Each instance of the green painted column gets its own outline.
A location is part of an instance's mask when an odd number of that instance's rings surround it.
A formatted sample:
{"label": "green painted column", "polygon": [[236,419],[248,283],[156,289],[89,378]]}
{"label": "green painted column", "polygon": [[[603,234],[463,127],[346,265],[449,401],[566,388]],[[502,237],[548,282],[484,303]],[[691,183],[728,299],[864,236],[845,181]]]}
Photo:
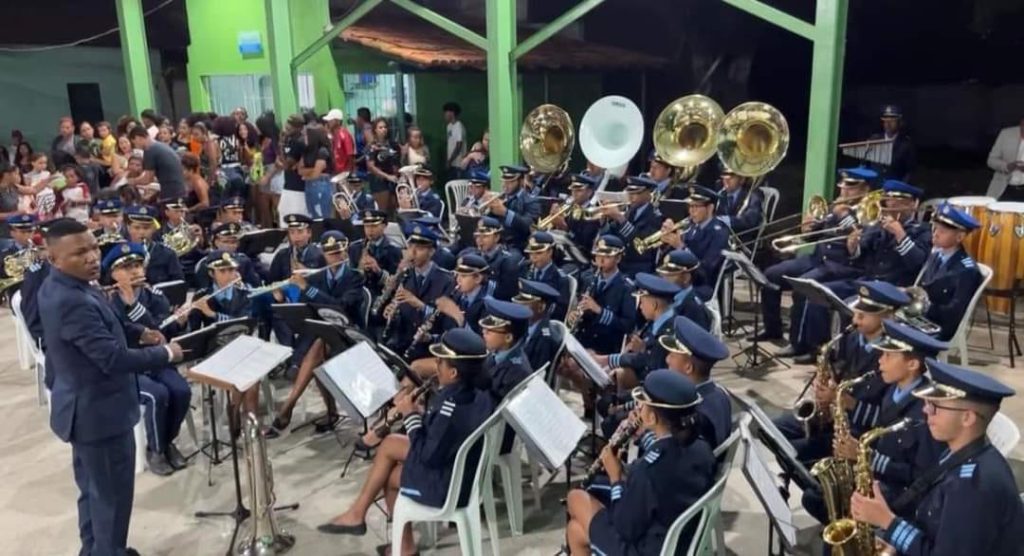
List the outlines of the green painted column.
{"label": "green painted column", "polygon": [[289,4],[289,0],[265,0],[265,12],[268,35],[268,54],[270,61],[272,87],[276,117],[278,122],[284,122],[288,116],[297,112],[299,108],[298,104],[295,78],[292,72],[291,64],[293,57],[293,50]]}
{"label": "green painted column", "polygon": [[154,91],[143,12],[140,0],[116,0],[121,47],[126,78],[130,109],[136,117],[144,109],[155,108]]}
{"label": "green painted column", "polygon": [[[326,48],[321,48],[297,64],[294,59],[290,63],[293,74],[306,73],[313,75],[316,110],[322,113],[331,108],[344,108],[344,101],[338,69],[329,46],[331,40],[335,39],[339,33],[334,31],[324,32],[325,27],[330,25],[328,2],[324,0],[291,0],[289,6],[293,44],[297,45],[316,44],[322,39],[329,39],[325,44]],[[296,60],[304,54],[298,53]]]}
{"label": "green painted column", "polygon": [[812,69],[804,185],[804,207],[812,195],[819,194],[830,200],[834,191],[840,108],[843,78],[848,5],[847,0],[817,0],[815,38],[813,46]]}
{"label": "green painted column", "polygon": [[488,121],[490,132],[490,157],[492,184],[498,183],[500,174],[500,166],[513,163],[518,159],[517,146],[517,123],[515,119],[520,101],[519,95],[516,64],[512,54],[516,44],[516,3],[512,0],[487,0],[486,8],[487,26],[487,72],[488,94]]}

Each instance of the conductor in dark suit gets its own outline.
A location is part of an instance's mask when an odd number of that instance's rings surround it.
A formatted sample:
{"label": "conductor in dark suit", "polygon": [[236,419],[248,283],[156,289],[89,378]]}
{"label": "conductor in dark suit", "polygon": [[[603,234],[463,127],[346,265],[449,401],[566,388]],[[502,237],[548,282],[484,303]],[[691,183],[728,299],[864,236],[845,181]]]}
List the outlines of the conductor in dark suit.
{"label": "conductor in dark suit", "polygon": [[[71,219],[62,219],[50,225],[46,239],[53,266],[39,293],[40,311],[47,353],[46,361],[47,371],[53,378],[50,424],[55,435],[72,445],[74,477],[80,491],[78,506],[81,555],[116,556],[138,554],[126,546],[134,487],[135,444],[132,429],[140,418],[140,398],[135,373],[162,368],[181,359],[182,352],[178,344],[154,345],[165,341],[158,332],[120,321],[101,290],[89,284],[100,277],[100,253],[95,236],[83,225]],[[138,349],[127,348],[129,338],[150,346]]]}

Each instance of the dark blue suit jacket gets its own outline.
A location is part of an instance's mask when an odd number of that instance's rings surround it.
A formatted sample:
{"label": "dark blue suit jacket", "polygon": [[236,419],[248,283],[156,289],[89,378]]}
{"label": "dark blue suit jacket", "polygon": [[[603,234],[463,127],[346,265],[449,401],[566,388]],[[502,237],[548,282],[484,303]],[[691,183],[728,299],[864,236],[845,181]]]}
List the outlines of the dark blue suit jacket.
{"label": "dark blue suit jacket", "polygon": [[890,282],[898,286],[908,286],[913,283],[921,269],[931,249],[931,227],[914,220],[903,220],[903,225],[906,235],[898,244],[894,236],[877,225],[867,227],[860,240],[860,251],[854,259],[859,266],[864,269],[866,278]]}
{"label": "dark blue suit jacket", "polygon": [[615,234],[621,238],[625,244],[625,250],[622,261],[619,266],[621,270],[632,278],[638,272],[653,272],[656,262],[655,258],[657,254],[656,250],[651,249],[642,254],[638,253],[633,244],[634,239],[646,237],[658,231],[662,225],[663,217],[656,207],[649,203],[640,207],[630,206],[625,215],[626,219],[622,224],[610,220],[605,232]]}
{"label": "dark blue suit jacket", "polygon": [[151,284],[157,284],[163,282],[175,280],[185,280],[184,272],[178,257],[173,250],[162,243],[152,243],[148,246],[149,258],[146,268],[146,279]]}
{"label": "dark blue suit jacket", "polygon": [[754,230],[759,227],[764,218],[763,211],[764,198],[761,191],[744,186],[739,191],[734,199],[726,193],[724,189],[718,191],[719,198],[716,209],[716,215],[720,217],[728,217],[731,229],[737,234],[742,234],[741,240],[753,240],[755,235],[753,231],[743,234],[749,230]]}
{"label": "dark blue suit jacket", "polygon": [[575,335],[582,345],[603,354],[619,352],[625,334],[632,331],[638,319],[635,299],[632,294],[634,289],[622,272],[618,272],[609,282],[600,289],[596,287],[594,273],[589,273],[583,280],[583,292],[588,292],[602,309],[600,314],[584,312]]}
{"label": "dark blue suit jacket", "polygon": [[505,200],[505,204],[508,210],[505,216],[499,219],[503,220],[504,230],[502,235],[503,243],[518,250],[522,250],[526,245],[532,230],[532,225],[539,219],[541,207],[535,198],[520,187],[511,197]]}
{"label": "dark blue suit jacket", "polygon": [[53,377],[50,423],[51,428],[60,439],[71,442],[92,442],[130,431],[140,419],[138,385],[135,373],[166,366],[170,360],[163,345],[129,350],[126,332],[136,337],[142,329],[123,325],[101,291],[87,283],[53,269],[40,290],[39,301],[45,341],[47,346],[46,368]]}
{"label": "dark blue suit jacket", "polygon": [[691,226],[685,235],[685,246],[691,250],[700,260],[700,265],[694,273],[694,284],[703,297],[709,297],[714,288],[719,273],[724,262],[723,251],[729,248],[729,231],[727,226],[717,218],[713,218],[702,227],[698,226]]}
{"label": "dark blue suit jacket", "polygon": [[925,316],[942,327],[938,339],[946,341],[951,338],[965,313],[972,297],[983,279],[976,263],[961,247],[944,262],[940,262],[937,252],[930,254],[919,283],[929,293],[930,307]]}

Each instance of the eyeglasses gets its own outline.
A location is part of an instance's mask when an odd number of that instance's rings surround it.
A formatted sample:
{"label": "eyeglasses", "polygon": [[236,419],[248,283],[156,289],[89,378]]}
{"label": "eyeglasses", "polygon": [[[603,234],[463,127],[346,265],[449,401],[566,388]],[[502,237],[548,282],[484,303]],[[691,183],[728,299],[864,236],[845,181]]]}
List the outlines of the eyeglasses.
{"label": "eyeglasses", "polygon": [[960,408],[941,405],[929,400],[926,400],[924,406],[923,411],[925,414],[932,415],[936,414],[939,409],[950,411],[963,412],[968,412],[973,410],[965,408]]}

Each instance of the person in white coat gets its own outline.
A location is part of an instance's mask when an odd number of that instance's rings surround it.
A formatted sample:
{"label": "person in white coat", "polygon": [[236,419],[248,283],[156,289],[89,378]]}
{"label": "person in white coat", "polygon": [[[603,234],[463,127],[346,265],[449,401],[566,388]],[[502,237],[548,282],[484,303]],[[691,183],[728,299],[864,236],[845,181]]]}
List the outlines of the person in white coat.
{"label": "person in white coat", "polygon": [[988,156],[987,164],[993,171],[993,176],[986,195],[1004,201],[1024,201],[1024,117],[1017,126],[1008,127],[1001,130]]}

